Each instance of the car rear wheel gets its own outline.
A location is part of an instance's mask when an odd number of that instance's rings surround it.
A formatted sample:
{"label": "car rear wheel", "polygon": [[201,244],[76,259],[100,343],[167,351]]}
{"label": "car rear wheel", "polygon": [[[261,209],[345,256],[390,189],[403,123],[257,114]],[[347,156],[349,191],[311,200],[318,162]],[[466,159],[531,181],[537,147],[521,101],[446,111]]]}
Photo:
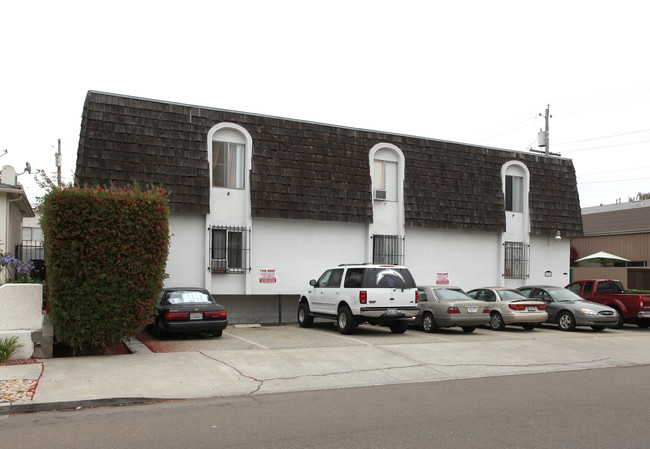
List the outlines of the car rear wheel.
{"label": "car rear wheel", "polygon": [[308,328],[312,326],[313,322],[313,317],[310,313],[309,306],[306,302],[300,304],[297,315],[298,322],[300,327],[304,328]]}
{"label": "car rear wheel", "polygon": [[599,332],[604,330],[605,328],[605,326],[591,326],[594,331]]}
{"label": "car rear wheel", "polygon": [[389,327],[392,333],[398,334],[402,334],[403,333],[407,330],[408,326],[408,321],[396,321],[394,322],[389,324]]}
{"label": "car rear wheel", "polygon": [[153,333],[158,339],[165,337],[166,334],[162,328],[160,323],[158,319],[155,319],[155,320],[152,326]]}
{"label": "car rear wheel", "polygon": [[213,332],[212,331],[212,335],[215,337],[221,337],[223,333],[223,330],[218,330]]}
{"label": "car rear wheel", "polygon": [[637,319],[637,321],[636,323],[639,328],[645,328],[643,329],[650,327],[650,319]]}
{"label": "car rear wheel", "polygon": [[526,324],[522,324],[523,329],[526,330],[533,330],[537,325],[537,323],[524,323]]}
{"label": "car rear wheel", "polygon": [[463,332],[468,333],[472,333],[477,328],[474,326],[462,326],[462,328]]}
{"label": "car rear wheel", "polygon": [[352,334],[357,325],[356,321],[354,316],[348,307],[344,306],[339,309],[337,317],[337,326],[341,334]]}
{"label": "car rear wheel", "polygon": [[492,312],[490,316],[490,325],[491,329],[498,331],[505,329],[505,324],[501,315],[499,312]]}
{"label": "car rear wheel", "polygon": [[566,331],[573,331],[576,326],[574,316],[570,313],[565,311],[560,314],[558,318],[558,325],[561,330]]}
{"label": "car rear wheel", "polygon": [[423,315],[422,320],[422,326],[424,331],[428,333],[434,332],[436,330],[436,326],[434,318],[432,314],[428,312]]}

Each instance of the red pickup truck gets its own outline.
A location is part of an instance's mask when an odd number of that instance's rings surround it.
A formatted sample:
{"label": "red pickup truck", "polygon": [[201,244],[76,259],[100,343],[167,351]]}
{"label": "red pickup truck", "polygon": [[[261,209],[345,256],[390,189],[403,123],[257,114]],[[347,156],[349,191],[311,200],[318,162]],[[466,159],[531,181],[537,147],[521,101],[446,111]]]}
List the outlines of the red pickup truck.
{"label": "red pickup truck", "polygon": [[565,287],[587,300],[599,303],[616,309],[618,313],[619,319],[617,325],[611,327],[621,328],[625,322],[634,323],[643,328],[648,328],[650,325],[650,295],[646,294],[626,294],[621,282],[617,280],[602,279],[600,280],[582,280],[573,282]]}

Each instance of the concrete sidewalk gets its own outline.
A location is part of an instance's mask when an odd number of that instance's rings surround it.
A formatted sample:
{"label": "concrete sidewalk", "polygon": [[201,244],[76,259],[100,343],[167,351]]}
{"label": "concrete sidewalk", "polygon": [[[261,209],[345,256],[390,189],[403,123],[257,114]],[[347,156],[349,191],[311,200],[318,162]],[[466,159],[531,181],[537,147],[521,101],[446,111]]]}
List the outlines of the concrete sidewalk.
{"label": "concrete sidewalk", "polygon": [[[589,331],[566,333],[551,329],[538,329],[528,332],[496,332],[480,329],[471,335],[455,332],[428,335],[414,329],[401,336],[380,332],[344,337],[325,329],[303,329],[290,325],[267,328],[263,332],[227,330],[222,338],[205,341],[206,347],[183,352],[151,353],[146,346],[134,341],[135,354],[41,359],[31,364],[0,367],[0,385],[21,382],[22,388],[28,389],[24,398],[0,401],[0,414],[155,401],[260,394],[305,390],[326,389],[510,375],[650,364],[649,332],[635,329],[608,330],[598,333]],[[198,343],[188,340],[190,346]]]}

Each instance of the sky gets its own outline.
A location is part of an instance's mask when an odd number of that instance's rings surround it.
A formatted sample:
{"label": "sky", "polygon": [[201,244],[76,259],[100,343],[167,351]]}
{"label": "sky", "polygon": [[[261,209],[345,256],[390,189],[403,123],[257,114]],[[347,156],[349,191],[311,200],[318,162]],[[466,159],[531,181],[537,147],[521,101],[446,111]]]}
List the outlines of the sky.
{"label": "sky", "polygon": [[[73,182],[83,103],[89,90],[431,138],[519,151],[538,150],[537,135],[545,126],[544,113],[549,107],[549,150],[574,161],[582,207],[616,203],[650,191],[650,28],[647,23],[650,10],[641,0],[483,1],[267,1],[101,1],[55,1],[3,2],[0,11],[0,155],[0,166],[13,165],[33,205],[44,192],[33,178],[38,169],[56,179],[55,152],[61,139],[63,182]],[[22,172],[29,161],[33,174]]]}

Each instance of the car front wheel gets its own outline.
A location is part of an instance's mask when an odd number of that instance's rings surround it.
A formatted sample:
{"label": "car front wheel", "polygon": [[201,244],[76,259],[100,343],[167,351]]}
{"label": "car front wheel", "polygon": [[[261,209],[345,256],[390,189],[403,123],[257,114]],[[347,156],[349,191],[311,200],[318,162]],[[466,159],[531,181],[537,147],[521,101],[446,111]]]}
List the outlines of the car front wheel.
{"label": "car front wheel", "polygon": [[613,308],[616,310],[617,316],[617,320],[616,324],[612,325],[611,327],[615,329],[621,329],[624,325],[624,318],[620,310],[616,307]]}
{"label": "car front wheel", "polygon": [[462,328],[463,332],[467,333],[471,333],[475,331],[476,327],[474,326],[462,326]]}
{"label": "car front wheel", "polygon": [[309,306],[306,302],[300,304],[297,315],[298,322],[300,327],[304,328],[308,328],[312,326],[313,322],[313,318],[310,313]]}
{"label": "car front wheel", "polygon": [[337,326],[341,334],[352,334],[357,325],[356,321],[354,316],[348,307],[344,306],[339,309],[337,317]]}
{"label": "car front wheel", "polygon": [[562,312],[558,318],[558,325],[561,330],[566,331],[573,331],[576,325],[575,320],[572,314],[568,312]]}
{"label": "car front wheel", "polygon": [[526,330],[533,330],[537,325],[537,323],[524,323],[526,324],[522,324],[523,329]]}

